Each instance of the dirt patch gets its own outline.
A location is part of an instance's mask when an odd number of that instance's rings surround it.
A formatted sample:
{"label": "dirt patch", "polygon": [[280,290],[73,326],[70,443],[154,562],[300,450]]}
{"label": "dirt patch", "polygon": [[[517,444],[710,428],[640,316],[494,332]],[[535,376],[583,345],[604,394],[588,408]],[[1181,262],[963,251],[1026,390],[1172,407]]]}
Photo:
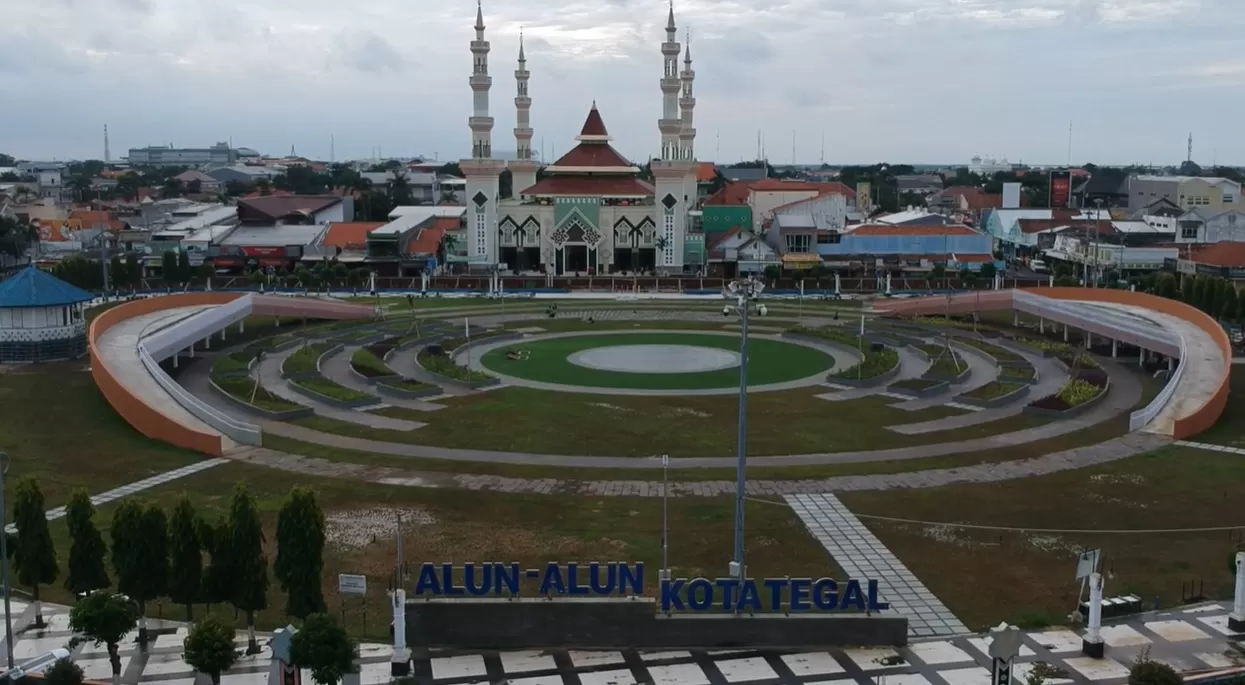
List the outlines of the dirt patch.
{"label": "dirt patch", "polygon": [[1139,485],[1143,484],[1145,479],[1142,476],[1134,474],[1096,474],[1089,477],[1092,482],[1106,484],[1122,484]]}
{"label": "dirt patch", "polygon": [[670,411],[677,416],[687,416],[701,418],[708,418],[713,417],[711,413],[706,412],[690,408],[679,407],[675,407]]}
{"label": "dirt patch", "polygon": [[612,411],[625,412],[631,411],[631,409],[603,402],[592,402],[588,404],[594,407]]}
{"label": "dirt patch", "polygon": [[436,523],[436,519],[426,511],[417,509],[377,508],[333,511],[326,514],[326,539],[330,546],[346,549],[358,549],[379,541],[396,537],[400,519],[402,529],[406,530],[412,527],[426,526]]}

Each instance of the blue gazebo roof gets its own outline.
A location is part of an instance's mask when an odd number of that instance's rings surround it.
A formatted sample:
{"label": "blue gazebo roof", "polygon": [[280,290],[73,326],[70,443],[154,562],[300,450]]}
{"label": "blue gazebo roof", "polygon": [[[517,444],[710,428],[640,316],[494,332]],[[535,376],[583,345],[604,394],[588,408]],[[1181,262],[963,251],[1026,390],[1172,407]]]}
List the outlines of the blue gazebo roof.
{"label": "blue gazebo roof", "polygon": [[92,294],[65,282],[31,265],[0,284],[0,308],[20,308],[64,306],[89,301],[95,298]]}

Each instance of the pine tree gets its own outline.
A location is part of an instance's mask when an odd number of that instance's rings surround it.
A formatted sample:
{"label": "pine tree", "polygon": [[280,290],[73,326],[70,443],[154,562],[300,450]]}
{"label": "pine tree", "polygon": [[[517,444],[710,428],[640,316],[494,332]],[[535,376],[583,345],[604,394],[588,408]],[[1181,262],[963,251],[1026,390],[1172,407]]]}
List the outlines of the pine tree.
{"label": "pine tree", "polygon": [[246,613],[248,632],[248,654],[259,653],[259,647],[255,637],[254,614],[267,608],[266,595],[269,585],[268,562],[263,549],[264,538],[262,528],[254,498],[240,483],[235,489],[230,510],[229,526],[230,540],[228,555],[232,585],[232,603],[238,609]]}
{"label": "pine tree", "polygon": [[325,541],[325,519],[313,491],[296,487],[290,493],[279,513],[276,533],[278,547],[274,573],[287,597],[286,614],[303,620],[311,614],[325,612],[327,608],[322,592],[323,552]]}
{"label": "pine tree", "polygon": [[193,621],[193,604],[203,597],[203,565],[199,518],[187,496],[183,495],[175,507],[169,525],[170,568],[168,588],[170,600],[185,605],[187,621]]}
{"label": "pine tree", "polygon": [[113,564],[119,590],[138,604],[140,644],[147,644],[148,634],[145,617],[146,603],[165,594],[168,578],[168,537],[167,520],[163,510],[154,504],[147,507],[135,500],[125,500],[115,510],[111,533],[113,541]]}
{"label": "pine tree", "polygon": [[105,566],[107,553],[107,549],[102,536],[92,520],[95,510],[85,489],[76,489],[66,507],[66,522],[71,541],[68,563],[68,570],[64,588],[75,595],[109,587],[111,583]]}
{"label": "pine tree", "polygon": [[17,528],[17,542],[14,558],[18,583],[32,587],[35,621],[34,626],[41,629],[44,625],[40,604],[40,585],[54,583],[59,574],[55,550],[48,526],[43,495],[37,481],[30,477],[19,480],[15,488],[13,519]]}
{"label": "pine tree", "polygon": [[232,598],[232,572],[229,562],[229,553],[231,538],[227,520],[222,515],[214,526],[205,522],[200,526],[200,537],[204,549],[210,556],[209,564],[204,571],[203,586],[203,601],[209,605],[230,602]]}

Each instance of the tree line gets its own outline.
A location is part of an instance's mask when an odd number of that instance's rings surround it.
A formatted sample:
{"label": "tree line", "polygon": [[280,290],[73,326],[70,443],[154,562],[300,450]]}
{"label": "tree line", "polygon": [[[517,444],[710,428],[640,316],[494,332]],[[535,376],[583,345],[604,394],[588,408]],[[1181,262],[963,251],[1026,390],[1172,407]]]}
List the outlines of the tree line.
{"label": "tree line", "polygon": [[1195,307],[1220,321],[1245,324],[1245,289],[1238,291],[1235,285],[1226,278],[1212,275],[1187,275],[1181,280],[1171,273],[1149,275],[1143,282],[1141,289],[1145,292],[1180,301]]}
{"label": "tree line", "polygon": [[[94,522],[96,510],[85,490],[74,491],[64,514],[71,542],[62,586],[78,598],[70,613],[70,628],[84,640],[106,645],[113,669],[113,683],[120,682],[119,643],[137,627],[139,645],[148,644],[147,606],[163,596],[184,607],[187,621],[193,621],[195,604],[206,605],[209,614],[193,626],[185,642],[186,662],[216,681],[234,662],[233,627],[210,613],[213,604],[229,604],[246,616],[249,655],[260,652],[255,635],[255,614],[267,609],[269,584],[274,578],[286,597],[285,614],[303,622],[304,629],[295,635],[294,662],[313,670],[319,683],[333,683],[353,667],[354,645],[327,609],[322,588],[325,519],[314,492],[298,487],[292,489],[279,510],[276,532],[277,553],[271,571],[264,548],[265,538],[256,499],[242,483],[235,486],[227,513],[210,522],[198,513],[187,495],[181,497],[169,515],[160,505],[132,498],[121,501],[114,510],[107,543]],[[23,478],[15,485],[13,515],[17,530],[10,547],[18,584],[31,588],[35,628],[45,626],[40,605],[41,589],[61,579],[61,569],[47,520],[43,494],[35,478]]]}

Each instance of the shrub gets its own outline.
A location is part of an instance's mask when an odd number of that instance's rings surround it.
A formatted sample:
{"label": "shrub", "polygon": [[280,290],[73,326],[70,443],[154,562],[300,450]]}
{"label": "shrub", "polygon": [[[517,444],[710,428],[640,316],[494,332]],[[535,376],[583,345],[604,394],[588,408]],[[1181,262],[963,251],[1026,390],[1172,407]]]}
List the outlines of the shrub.
{"label": "shrub", "polygon": [[396,375],[390,368],[368,348],[361,348],[353,353],[350,364],[353,370],[366,378],[376,378]]}
{"label": "shrub", "polygon": [[351,402],[375,399],[379,404],[379,399],[371,395],[353,390],[329,380],[321,378],[312,378],[294,382],[295,384],[312,391],[333,399],[347,402]]}
{"label": "shrub", "polygon": [[321,356],[336,345],[329,343],[317,343],[302,347],[285,360],[282,369],[286,375],[302,373],[313,373],[318,372],[318,361]]}
{"label": "shrub", "polygon": [[995,381],[993,381],[962,395],[962,397],[983,400],[990,400],[1006,396],[1024,387],[1024,384]]}

